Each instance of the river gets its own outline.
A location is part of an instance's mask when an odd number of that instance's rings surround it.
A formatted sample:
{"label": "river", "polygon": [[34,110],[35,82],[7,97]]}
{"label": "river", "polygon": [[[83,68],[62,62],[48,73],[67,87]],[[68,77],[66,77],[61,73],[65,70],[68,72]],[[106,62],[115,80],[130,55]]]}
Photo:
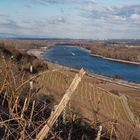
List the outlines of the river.
{"label": "river", "polygon": [[43,57],[49,61],[64,65],[69,67],[78,68],[83,68],[89,71],[90,72],[99,74],[111,77],[118,75],[124,79],[124,80],[132,82],[140,83],[140,65],[127,63],[114,61],[113,60],[109,60],[98,56],[94,56],[92,55],[86,50],[77,46],[63,45],[56,45],[51,47],[44,53]]}

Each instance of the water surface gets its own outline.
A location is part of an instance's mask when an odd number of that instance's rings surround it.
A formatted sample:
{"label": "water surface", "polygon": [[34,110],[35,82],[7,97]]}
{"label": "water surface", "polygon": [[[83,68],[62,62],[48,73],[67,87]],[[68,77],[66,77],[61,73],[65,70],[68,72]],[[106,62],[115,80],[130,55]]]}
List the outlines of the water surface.
{"label": "water surface", "polygon": [[120,75],[125,80],[140,83],[140,65],[120,62],[110,60],[96,56],[91,55],[88,51],[82,48],[75,46],[60,45],[56,45],[51,47],[44,53],[44,58],[52,62],[58,63],[64,65],[75,68],[83,68],[91,72],[100,74],[111,77],[116,75]]}

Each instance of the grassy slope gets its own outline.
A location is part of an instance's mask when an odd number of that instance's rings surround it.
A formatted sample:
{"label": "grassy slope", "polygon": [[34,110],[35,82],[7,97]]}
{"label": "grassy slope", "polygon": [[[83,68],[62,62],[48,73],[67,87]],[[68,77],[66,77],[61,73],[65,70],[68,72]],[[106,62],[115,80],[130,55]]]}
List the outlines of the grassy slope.
{"label": "grassy slope", "polygon": [[[119,96],[110,93],[105,91],[104,90],[97,87],[97,86],[87,82],[86,83],[85,80],[81,82],[76,91],[72,101],[72,104],[75,110],[79,112],[79,110],[81,111],[82,115],[92,121],[98,118],[102,121],[110,121],[113,119],[118,120],[116,121],[120,124],[117,126],[120,131],[121,129],[123,133],[129,134],[133,131],[133,127],[134,123],[130,118],[128,114],[124,109],[121,103]],[[69,77],[66,73],[68,72],[64,71],[60,71],[56,72],[52,72],[39,78],[38,81],[43,89],[44,93],[51,94],[49,93],[55,94],[56,99],[58,103],[70,84],[71,80],[72,82],[72,77]],[[138,110],[134,108],[135,104],[133,101],[133,105],[131,108],[132,111],[137,112]],[[140,115],[137,113],[135,113],[135,117],[140,119]],[[108,129],[111,126],[106,123],[104,125],[108,125]]]}
{"label": "grassy slope", "polygon": [[[43,93],[46,93],[46,90],[42,91],[43,88],[38,88],[39,83],[35,80],[36,86],[32,91],[29,87],[29,77],[34,76],[20,67],[26,65],[27,61],[23,64],[21,60],[24,59],[28,60],[31,62],[38,60],[34,57],[28,56],[21,53],[11,47],[9,48],[3,46],[1,47],[0,66],[0,79],[1,77],[0,84],[0,114],[1,118],[0,125],[1,123],[0,132],[0,139],[35,139],[36,134],[37,134],[48,118],[52,109],[53,109],[52,103],[53,101],[53,97],[43,95]],[[85,122],[84,119],[74,119],[70,117],[70,120],[65,124],[62,123],[62,117],[60,117],[58,121],[58,125],[53,127],[53,133],[49,133],[48,139],[67,139],[69,135],[70,130],[72,129],[71,139],[75,140],[80,139],[84,136],[90,139],[95,138],[97,133],[94,128]],[[11,59],[12,54],[18,54],[22,55],[22,57],[19,61],[17,58],[16,60],[16,55]],[[32,109],[34,101],[35,103],[33,113],[32,120],[29,120],[31,116],[30,117]],[[40,70],[40,65],[37,67],[37,70],[39,66],[39,72]],[[50,90],[51,93],[54,90]],[[40,63],[38,59],[39,64]],[[62,83],[62,81],[59,82]],[[52,88],[55,89],[55,87]],[[24,107],[25,104],[25,109]]]}

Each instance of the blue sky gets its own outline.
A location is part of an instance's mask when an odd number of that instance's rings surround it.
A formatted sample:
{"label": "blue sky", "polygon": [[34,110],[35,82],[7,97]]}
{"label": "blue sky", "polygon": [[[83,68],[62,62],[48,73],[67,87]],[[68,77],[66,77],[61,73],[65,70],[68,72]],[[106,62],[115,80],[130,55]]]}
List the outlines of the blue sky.
{"label": "blue sky", "polygon": [[67,38],[95,39],[140,39],[140,0],[0,0],[0,34],[14,34],[33,37]]}

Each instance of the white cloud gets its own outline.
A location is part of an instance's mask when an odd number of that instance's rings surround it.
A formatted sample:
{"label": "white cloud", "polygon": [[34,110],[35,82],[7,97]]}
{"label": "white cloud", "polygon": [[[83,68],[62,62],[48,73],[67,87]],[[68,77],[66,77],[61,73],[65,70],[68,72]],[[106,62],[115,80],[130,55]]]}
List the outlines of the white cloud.
{"label": "white cloud", "polygon": [[135,21],[136,21],[140,20],[140,14],[137,14],[135,13],[131,15],[130,18]]}
{"label": "white cloud", "polygon": [[128,19],[124,16],[118,16],[116,15],[112,17],[114,18],[112,19],[122,21],[126,21]]}
{"label": "white cloud", "polygon": [[60,25],[58,24],[63,24],[67,22],[66,19],[66,18],[59,16],[57,17],[52,17],[48,19],[48,23],[51,24]]}
{"label": "white cloud", "polygon": [[116,21],[121,22],[119,23],[123,22],[121,23],[128,22],[129,20],[129,24],[131,22],[138,22],[140,19],[140,5],[123,5],[111,6],[95,5],[89,5],[81,7],[82,12],[81,16],[93,19],[93,20],[100,19],[104,19],[107,23],[109,20],[109,22],[113,20]]}
{"label": "white cloud", "polygon": [[96,0],[85,0],[85,2],[97,3],[96,2]]}
{"label": "white cloud", "polygon": [[8,24],[10,23],[10,20],[5,19],[1,19],[0,22],[1,25]]}

